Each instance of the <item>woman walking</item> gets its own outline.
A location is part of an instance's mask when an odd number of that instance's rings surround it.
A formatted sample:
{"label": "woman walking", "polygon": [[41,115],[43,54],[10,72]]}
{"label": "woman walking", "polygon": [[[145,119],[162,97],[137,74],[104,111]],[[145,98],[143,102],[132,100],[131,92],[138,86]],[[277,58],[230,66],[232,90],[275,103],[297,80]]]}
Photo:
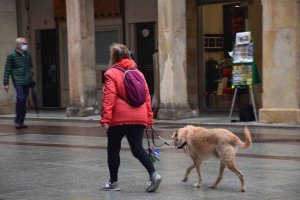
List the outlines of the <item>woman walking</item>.
{"label": "woman walking", "polygon": [[[153,115],[151,107],[151,100],[148,87],[145,83],[146,97],[146,101],[140,106],[136,107],[128,104],[126,94],[124,82],[124,72],[114,67],[124,68],[124,70],[131,69],[136,69],[136,63],[131,59],[129,50],[125,45],[113,43],[110,47],[110,63],[111,67],[104,73],[105,83],[103,90],[102,103],[102,113],[100,122],[103,127],[107,129],[107,137],[108,141],[107,148],[108,164],[110,175],[110,179],[101,189],[105,191],[120,191],[118,180],[118,171],[120,164],[120,159],[121,141],[124,136],[126,136],[130,146],[133,156],[139,160],[149,173],[150,181],[146,189],[147,192],[154,192],[159,186],[161,182],[161,176],[156,172],[153,164],[149,156],[143,147],[142,142],[144,131],[147,126],[152,127],[154,123],[153,120]],[[138,71],[143,78],[146,83],[146,81],[142,73]]]}

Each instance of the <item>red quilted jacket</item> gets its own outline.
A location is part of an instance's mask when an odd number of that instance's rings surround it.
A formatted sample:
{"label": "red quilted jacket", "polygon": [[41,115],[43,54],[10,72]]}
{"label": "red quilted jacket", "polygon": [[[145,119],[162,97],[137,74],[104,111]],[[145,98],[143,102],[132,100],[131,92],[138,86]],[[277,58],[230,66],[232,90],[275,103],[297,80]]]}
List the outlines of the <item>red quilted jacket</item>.
{"label": "red quilted jacket", "polygon": [[[146,83],[146,89],[147,97],[145,103],[139,107],[132,107],[125,101],[118,96],[126,97],[123,77],[124,73],[117,69],[111,67],[111,68],[106,71],[104,75],[105,79],[105,84],[103,88],[102,101],[102,113],[100,122],[103,127],[106,123],[110,126],[129,124],[138,124],[147,126],[151,126],[154,124],[153,119],[153,114],[151,106],[151,100],[148,87]],[[123,67],[125,69],[130,68],[128,67],[134,68],[136,65],[134,61],[127,58],[122,60],[114,65],[115,66]],[[143,78],[145,79],[143,74],[140,73]]]}

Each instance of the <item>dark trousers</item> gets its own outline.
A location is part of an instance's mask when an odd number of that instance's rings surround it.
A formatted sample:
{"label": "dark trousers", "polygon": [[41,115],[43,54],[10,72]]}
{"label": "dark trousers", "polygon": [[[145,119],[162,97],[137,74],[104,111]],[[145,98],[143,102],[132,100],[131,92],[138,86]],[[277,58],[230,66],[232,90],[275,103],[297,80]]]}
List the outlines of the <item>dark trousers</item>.
{"label": "dark trousers", "polygon": [[24,122],[25,117],[26,113],[26,104],[29,93],[29,86],[25,85],[16,85],[15,87],[17,96],[16,97],[16,112],[15,123],[19,124],[23,124]]}
{"label": "dark trousers", "polygon": [[120,156],[121,142],[125,134],[131,149],[132,154],[140,161],[147,170],[150,176],[155,170],[154,166],[148,154],[143,147],[142,141],[144,132],[145,126],[141,125],[121,125],[119,126],[113,126],[109,128],[107,132],[108,142],[107,150],[108,156],[108,163],[110,175],[110,180],[112,183],[118,180],[118,171],[120,164]]}

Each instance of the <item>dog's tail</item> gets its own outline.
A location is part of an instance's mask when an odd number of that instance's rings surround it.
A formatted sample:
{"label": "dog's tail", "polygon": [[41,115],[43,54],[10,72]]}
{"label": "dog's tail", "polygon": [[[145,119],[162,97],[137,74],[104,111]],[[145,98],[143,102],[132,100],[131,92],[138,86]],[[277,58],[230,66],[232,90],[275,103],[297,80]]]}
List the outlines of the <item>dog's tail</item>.
{"label": "dog's tail", "polygon": [[241,143],[240,146],[240,147],[244,148],[248,148],[252,145],[252,141],[251,134],[248,128],[246,126],[244,131],[245,139],[246,141]]}

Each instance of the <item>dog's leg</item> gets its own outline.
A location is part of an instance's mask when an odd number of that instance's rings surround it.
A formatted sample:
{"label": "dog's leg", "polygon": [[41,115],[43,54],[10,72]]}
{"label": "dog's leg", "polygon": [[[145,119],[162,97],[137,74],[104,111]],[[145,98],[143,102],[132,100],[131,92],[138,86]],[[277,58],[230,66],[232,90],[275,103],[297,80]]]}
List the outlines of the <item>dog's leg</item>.
{"label": "dog's leg", "polygon": [[244,176],[236,167],[233,161],[229,161],[227,162],[226,163],[227,167],[239,177],[241,184],[241,188],[240,190],[241,192],[245,192],[244,185]]}
{"label": "dog's leg", "polygon": [[193,164],[188,167],[184,176],[184,177],[182,181],[185,182],[188,180],[188,177],[191,171],[195,166],[194,162]]}
{"label": "dog's leg", "polygon": [[219,173],[217,178],[213,185],[208,188],[213,189],[215,189],[219,183],[222,179],[224,170],[225,169],[225,165],[221,160],[220,163]]}
{"label": "dog's leg", "polygon": [[195,159],[193,160],[197,171],[198,177],[198,182],[194,184],[194,188],[195,187],[199,188],[202,187],[202,178],[200,168],[201,161],[199,159]]}

